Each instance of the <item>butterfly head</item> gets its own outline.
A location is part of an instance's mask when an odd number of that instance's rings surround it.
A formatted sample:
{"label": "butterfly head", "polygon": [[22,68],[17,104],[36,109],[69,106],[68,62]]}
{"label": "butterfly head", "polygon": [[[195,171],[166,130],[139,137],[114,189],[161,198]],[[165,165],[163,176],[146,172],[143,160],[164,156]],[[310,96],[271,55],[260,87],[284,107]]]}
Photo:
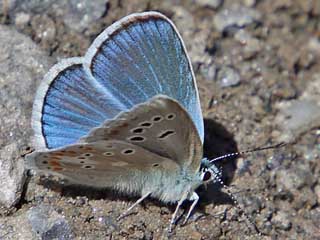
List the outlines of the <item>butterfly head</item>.
{"label": "butterfly head", "polygon": [[202,184],[207,184],[211,182],[214,182],[221,178],[221,171],[211,162],[206,158],[202,159],[199,173],[200,175],[200,179],[202,180]]}

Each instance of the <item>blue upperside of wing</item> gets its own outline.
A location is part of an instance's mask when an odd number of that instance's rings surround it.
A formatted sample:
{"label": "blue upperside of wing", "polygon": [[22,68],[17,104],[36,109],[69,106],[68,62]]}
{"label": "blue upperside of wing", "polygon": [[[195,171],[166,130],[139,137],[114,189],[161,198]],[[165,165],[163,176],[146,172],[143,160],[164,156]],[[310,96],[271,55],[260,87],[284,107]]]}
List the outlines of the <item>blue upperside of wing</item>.
{"label": "blue upperside of wing", "polygon": [[46,147],[50,149],[59,147],[76,142],[79,138],[85,135],[94,127],[98,126],[108,119],[114,118],[119,113],[130,109],[137,104],[148,101],[152,97],[158,94],[164,94],[177,100],[188,112],[196,126],[201,139],[203,140],[203,121],[196,87],[191,66],[180,38],[175,29],[167,19],[150,15],[146,18],[136,19],[111,32],[103,33],[98,38],[104,38],[98,46],[93,43],[93,47],[98,49],[93,56],[90,52],[90,48],[85,58],[91,62],[89,68],[80,64],[69,65],[59,72],[51,82],[43,99],[41,122],[41,128]]}
{"label": "blue upperside of wing", "polygon": [[42,124],[42,133],[46,142],[47,148],[54,148],[73,143],[81,137],[85,135],[94,127],[98,126],[106,119],[115,116],[119,111],[123,111],[125,109],[114,101],[110,100],[110,97],[96,87],[88,77],[84,71],[82,65],[73,65],[60,72],[52,82],[45,96],[44,101],[41,120]]}
{"label": "blue upperside of wing", "polygon": [[160,18],[150,19],[136,22],[124,27],[111,36],[102,43],[97,53],[93,56],[90,71],[95,79],[103,86],[107,89],[121,102],[130,109],[135,105],[146,101],[157,94],[164,94],[177,100],[186,108],[195,124],[202,139],[203,139],[203,122],[198,95],[192,73],[191,67],[182,43],[178,35],[175,30],[169,22]]}

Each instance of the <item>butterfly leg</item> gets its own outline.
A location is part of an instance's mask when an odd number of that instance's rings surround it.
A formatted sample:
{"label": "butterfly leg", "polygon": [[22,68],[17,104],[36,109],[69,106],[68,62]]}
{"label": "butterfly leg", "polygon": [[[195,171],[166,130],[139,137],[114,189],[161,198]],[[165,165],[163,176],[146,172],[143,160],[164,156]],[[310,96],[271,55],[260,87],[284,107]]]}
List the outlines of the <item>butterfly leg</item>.
{"label": "butterfly leg", "polygon": [[177,206],[173,214],[170,222],[169,229],[169,230],[167,231],[172,232],[172,227],[174,223],[175,225],[175,222],[178,211],[182,204],[187,198],[189,192],[187,191],[178,202]]}
{"label": "butterfly leg", "polygon": [[150,192],[148,192],[148,193],[144,195],[140,198],[133,204],[124,212],[116,219],[119,220],[127,216],[132,209],[139,204],[152,193]]}
{"label": "butterfly leg", "polygon": [[198,202],[199,198],[198,194],[195,192],[193,192],[193,193],[189,199],[190,201],[194,201],[193,202],[184,221],[183,224],[183,225],[186,224],[191,214],[191,213],[195,207]]}

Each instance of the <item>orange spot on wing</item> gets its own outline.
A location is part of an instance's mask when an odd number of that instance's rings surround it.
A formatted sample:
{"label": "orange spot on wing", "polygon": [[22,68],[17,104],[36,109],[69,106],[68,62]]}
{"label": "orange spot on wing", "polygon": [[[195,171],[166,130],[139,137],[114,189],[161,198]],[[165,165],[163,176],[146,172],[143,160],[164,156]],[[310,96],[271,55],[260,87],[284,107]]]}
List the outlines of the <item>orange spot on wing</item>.
{"label": "orange spot on wing", "polygon": [[52,160],[50,160],[49,163],[50,166],[55,167],[61,167],[61,165],[58,161]]}
{"label": "orange spot on wing", "polygon": [[74,151],[68,151],[65,153],[70,154],[78,154]]}
{"label": "orange spot on wing", "polygon": [[55,167],[51,170],[56,171],[60,171],[64,169],[61,167]]}
{"label": "orange spot on wing", "polygon": [[64,152],[53,152],[52,151],[51,156],[56,157],[60,156],[61,158],[61,156],[65,156],[66,153]]}
{"label": "orange spot on wing", "polygon": [[110,133],[110,135],[114,135],[119,133],[119,131],[117,130],[111,130]]}
{"label": "orange spot on wing", "polygon": [[78,155],[78,153],[74,151],[68,151],[64,153],[64,156],[73,157]]}

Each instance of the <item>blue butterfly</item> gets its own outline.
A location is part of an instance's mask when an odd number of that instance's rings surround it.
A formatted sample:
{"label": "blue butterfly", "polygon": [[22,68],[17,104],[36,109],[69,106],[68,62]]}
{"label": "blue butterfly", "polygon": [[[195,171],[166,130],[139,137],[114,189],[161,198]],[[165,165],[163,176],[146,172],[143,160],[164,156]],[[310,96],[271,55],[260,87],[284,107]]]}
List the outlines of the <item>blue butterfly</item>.
{"label": "blue butterfly", "polygon": [[37,151],[26,157],[26,167],[42,172],[60,176],[76,184],[115,189],[128,194],[138,194],[141,198],[126,211],[123,216],[146,197],[153,197],[165,202],[178,203],[171,220],[169,230],[175,222],[178,209],[186,199],[193,201],[185,220],[188,219],[199,198],[194,189],[205,183],[219,180],[219,171],[213,163],[203,158],[203,150],[204,128],[197,86],[191,63],[182,40],[174,24],[165,16],[157,12],[145,12],[130,15],[116,22],[102,32],[94,41],[84,56],[64,60],[54,66],[46,75],[37,92],[33,107],[32,124],[35,134],[34,141]]}

